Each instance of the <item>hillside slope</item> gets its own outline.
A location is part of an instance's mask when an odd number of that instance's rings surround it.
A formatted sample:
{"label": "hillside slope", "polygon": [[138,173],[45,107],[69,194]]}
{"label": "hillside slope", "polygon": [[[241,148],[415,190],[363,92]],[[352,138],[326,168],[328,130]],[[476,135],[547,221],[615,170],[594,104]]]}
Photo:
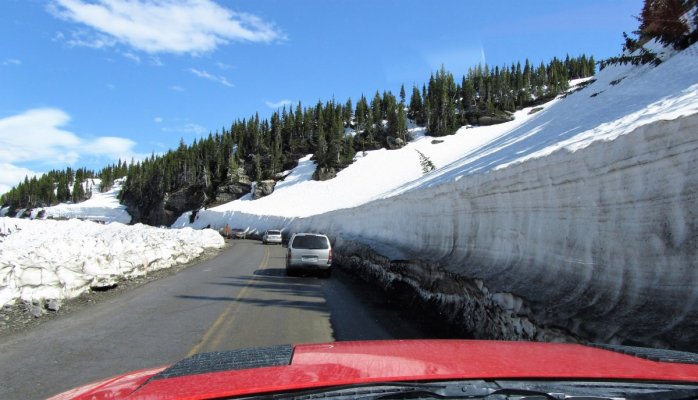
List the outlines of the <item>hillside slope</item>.
{"label": "hillside slope", "polygon": [[[599,73],[596,82],[530,116],[520,112],[515,122],[487,128],[463,128],[442,143],[433,144],[425,137],[400,150],[369,153],[330,182],[299,182],[258,201],[240,201],[200,212],[192,226],[219,226],[225,223],[255,230],[284,227],[290,231],[325,231],[334,237],[339,252],[346,241],[360,242],[393,259],[421,259],[463,277],[481,280],[492,298],[514,298],[524,305],[511,310],[512,314],[523,313],[538,326],[559,326],[590,340],[640,343],[687,348],[698,343],[698,307],[698,215],[698,47],[694,45],[657,66],[612,66]],[[415,148],[421,150],[440,168],[422,177]],[[375,167],[394,176],[392,181],[373,184]],[[188,214],[177,221],[176,226],[188,226]]]}

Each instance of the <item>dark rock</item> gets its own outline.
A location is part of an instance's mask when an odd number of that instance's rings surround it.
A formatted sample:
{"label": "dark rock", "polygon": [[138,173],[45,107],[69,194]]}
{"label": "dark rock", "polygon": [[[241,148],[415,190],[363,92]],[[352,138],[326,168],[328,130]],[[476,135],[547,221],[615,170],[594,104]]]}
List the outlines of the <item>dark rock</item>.
{"label": "dark rock", "polygon": [[486,126],[498,124],[508,122],[514,120],[513,116],[509,114],[493,114],[491,115],[483,115],[478,118],[478,124],[481,126]]}
{"label": "dark rock", "polygon": [[439,140],[435,139],[431,141],[431,144],[439,144],[444,142],[444,140]]}
{"label": "dark rock", "polygon": [[50,299],[46,301],[46,308],[51,311],[59,311],[62,305],[62,301],[59,299]]}
{"label": "dark rock", "polygon": [[44,311],[43,310],[40,306],[35,305],[31,305],[33,306],[30,306],[29,311],[32,316],[36,318],[38,318],[43,315]]}
{"label": "dark rock", "polygon": [[228,177],[228,181],[232,183],[236,183],[244,185],[251,185],[251,180],[247,174],[245,173],[245,169],[240,166],[237,170],[229,172]]}
{"label": "dark rock", "polygon": [[405,144],[404,140],[400,138],[396,138],[389,136],[386,139],[388,149],[392,150],[402,148]]}
{"label": "dark rock", "polygon": [[317,168],[313,175],[313,179],[319,181],[324,181],[329,180],[337,176],[337,172],[334,168],[330,168],[320,167],[318,168]]}
{"label": "dark rock", "polygon": [[276,182],[273,180],[264,180],[259,182],[258,182],[255,188],[253,195],[253,199],[258,199],[262,197],[267,196],[273,192]]}
{"label": "dark rock", "polygon": [[251,191],[251,184],[238,182],[235,182],[220,186],[215,193],[215,198],[207,205],[211,206],[215,206],[230,202],[240,198]]}

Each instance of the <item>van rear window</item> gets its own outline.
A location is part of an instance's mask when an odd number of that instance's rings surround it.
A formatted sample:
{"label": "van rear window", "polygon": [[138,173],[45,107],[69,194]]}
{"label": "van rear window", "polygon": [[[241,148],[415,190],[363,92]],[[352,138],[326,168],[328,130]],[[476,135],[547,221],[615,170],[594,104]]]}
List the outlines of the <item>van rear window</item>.
{"label": "van rear window", "polygon": [[293,248],[304,249],[329,249],[329,244],[327,238],[322,236],[308,235],[302,236],[296,236],[293,241],[292,246]]}
{"label": "van rear window", "polygon": [[280,231],[276,230],[270,230],[266,232],[269,234],[267,235],[280,235],[281,233]]}

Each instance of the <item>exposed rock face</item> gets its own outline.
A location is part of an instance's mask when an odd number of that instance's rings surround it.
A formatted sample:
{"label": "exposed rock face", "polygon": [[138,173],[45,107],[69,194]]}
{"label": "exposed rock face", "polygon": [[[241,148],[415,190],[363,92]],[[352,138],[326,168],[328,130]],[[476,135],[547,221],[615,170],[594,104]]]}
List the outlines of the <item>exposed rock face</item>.
{"label": "exposed rock face", "polygon": [[215,197],[208,205],[212,207],[230,202],[238,199],[251,191],[251,184],[245,183],[234,182],[225,185],[219,186],[216,192]]}
{"label": "exposed rock face", "polygon": [[139,222],[154,226],[171,225],[183,212],[201,208],[208,198],[204,190],[204,187],[199,185],[192,185],[184,188],[172,193],[165,193],[162,199],[153,199],[147,204],[136,203],[133,199],[128,198],[124,198],[123,202],[127,207],[128,212],[132,217],[132,222]]}
{"label": "exposed rock face", "polygon": [[[170,226],[183,212],[200,209],[205,206],[215,206],[235,200],[250,192],[251,188],[250,180],[243,168],[239,168],[228,176],[227,183],[220,184],[215,190],[203,182],[190,185],[171,193],[165,193],[162,199],[145,199],[149,203],[143,204],[127,197],[122,200],[127,207],[128,211],[132,218],[133,223],[139,222],[154,226]],[[268,191],[265,196],[273,191],[273,180],[270,189],[268,184],[263,190]]]}
{"label": "exposed rock face", "polygon": [[273,192],[276,182],[273,180],[264,180],[257,183],[254,190],[253,197],[254,199],[258,199],[262,197],[267,196]]}

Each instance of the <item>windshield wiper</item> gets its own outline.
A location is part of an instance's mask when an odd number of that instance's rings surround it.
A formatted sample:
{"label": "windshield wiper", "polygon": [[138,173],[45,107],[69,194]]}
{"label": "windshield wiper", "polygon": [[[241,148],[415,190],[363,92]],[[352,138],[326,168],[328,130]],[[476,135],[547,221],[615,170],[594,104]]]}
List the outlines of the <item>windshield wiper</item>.
{"label": "windshield wiper", "polygon": [[687,388],[647,385],[614,387],[611,383],[609,387],[602,387],[594,388],[593,386],[575,387],[551,384],[540,387],[517,387],[517,382],[489,381],[479,380],[477,381],[425,382],[390,382],[354,385],[342,387],[312,389],[291,393],[268,394],[264,398],[273,399],[295,399],[302,400],[319,399],[364,399],[379,400],[402,399],[460,399],[483,400],[603,400],[698,400],[698,387]]}
{"label": "windshield wiper", "polygon": [[482,387],[460,384],[461,383],[440,387],[431,384],[415,385],[409,390],[402,391],[375,397],[373,398],[382,400],[411,398],[413,396],[416,398],[425,398],[422,396],[428,396],[435,399],[482,399],[487,400],[506,399],[513,397],[524,399],[536,399],[557,400],[574,399],[578,400],[585,399],[613,399],[609,397],[570,396],[560,393],[549,393],[541,391],[515,388],[505,388],[495,389],[490,386]]}
{"label": "windshield wiper", "polygon": [[698,389],[694,388],[690,389],[676,389],[657,392],[633,394],[629,395],[624,399],[629,400],[693,400],[698,399]]}

